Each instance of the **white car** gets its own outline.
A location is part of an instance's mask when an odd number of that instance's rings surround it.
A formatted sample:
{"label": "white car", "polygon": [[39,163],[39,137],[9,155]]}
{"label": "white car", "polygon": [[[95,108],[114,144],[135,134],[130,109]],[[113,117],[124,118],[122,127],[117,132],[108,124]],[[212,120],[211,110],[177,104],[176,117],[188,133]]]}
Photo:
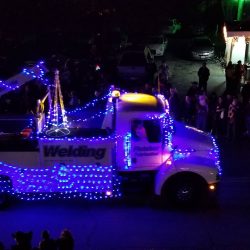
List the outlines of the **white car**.
{"label": "white car", "polygon": [[167,45],[168,42],[166,38],[165,39],[163,35],[159,35],[161,36],[151,36],[146,39],[146,46],[148,46],[151,51],[151,52],[153,55],[154,56],[163,56],[165,52]]}
{"label": "white car", "polygon": [[119,77],[123,80],[135,81],[138,80],[144,80],[146,76],[146,67],[147,63],[143,50],[139,51],[129,50],[124,52],[121,56],[117,66]]}

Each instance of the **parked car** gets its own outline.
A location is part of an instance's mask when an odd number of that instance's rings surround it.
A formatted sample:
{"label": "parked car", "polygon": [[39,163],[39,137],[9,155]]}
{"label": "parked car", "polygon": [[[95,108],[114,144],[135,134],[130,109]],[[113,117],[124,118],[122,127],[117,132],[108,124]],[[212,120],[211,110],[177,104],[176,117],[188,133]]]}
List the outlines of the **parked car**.
{"label": "parked car", "polygon": [[162,35],[158,36],[151,36],[146,38],[146,44],[149,48],[154,56],[163,56],[165,52],[167,46],[168,40]]}
{"label": "parked car", "polygon": [[141,50],[132,50],[124,51],[121,56],[118,62],[118,66],[117,66],[119,78],[123,80],[127,80],[132,81],[145,79],[146,75],[146,66],[147,64],[143,49]]}
{"label": "parked car", "polygon": [[167,35],[175,34],[179,31],[181,30],[182,26],[180,22],[175,18],[171,18],[173,19],[169,19],[166,25],[162,30],[163,33]]}
{"label": "parked car", "polygon": [[195,60],[206,60],[211,59],[214,57],[215,53],[215,47],[212,41],[207,37],[197,37],[193,39],[192,39],[188,52],[191,58]]}

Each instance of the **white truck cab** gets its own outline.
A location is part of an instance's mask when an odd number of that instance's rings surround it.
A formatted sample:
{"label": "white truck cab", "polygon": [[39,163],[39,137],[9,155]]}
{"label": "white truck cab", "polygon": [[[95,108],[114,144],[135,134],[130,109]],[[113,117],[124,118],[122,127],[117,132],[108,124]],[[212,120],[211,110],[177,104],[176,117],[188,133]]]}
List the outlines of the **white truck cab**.
{"label": "white truck cab", "polygon": [[[102,114],[94,113],[92,117],[99,118],[89,128],[86,124],[83,110],[91,106],[95,105],[96,101],[82,109],[77,109],[67,114],[68,122],[66,127],[60,127],[48,130],[48,121],[42,130],[36,131],[31,127],[28,134],[23,132],[13,135],[1,133],[0,138],[0,200],[3,205],[9,196],[14,196],[23,199],[50,199],[54,197],[67,198],[82,197],[90,199],[120,198],[127,190],[133,191],[135,187],[149,190],[156,195],[171,202],[182,205],[191,204],[207,195],[216,191],[221,171],[219,163],[219,153],[214,139],[208,134],[172,120],[168,111],[168,102],[161,96],[155,96],[138,93],[125,93],[121,94],[117,91],[113,91],[113,96],[107,94],[107,102],[105,110]],[[47,118],[43,115],[36,120]],[[43,124],[40,120],[36,123]]]}

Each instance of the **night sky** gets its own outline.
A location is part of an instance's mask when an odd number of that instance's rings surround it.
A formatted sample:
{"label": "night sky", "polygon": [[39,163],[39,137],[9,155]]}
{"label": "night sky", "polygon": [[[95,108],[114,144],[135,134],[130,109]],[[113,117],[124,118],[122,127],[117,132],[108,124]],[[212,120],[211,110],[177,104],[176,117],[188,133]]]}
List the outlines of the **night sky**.
{"label": "night sky", "polygon": [[[119,26],[124,26],[129,29],[129,25],[133,27],[135,23],[140,27],[140,25],[144,27],[153,23],[157,26],[158,24],[171,17],[176,17],[182,20],[192,22],[200,18],[202,19],[204,13],[199,13],[197,3],[202,1],[196,0],[180,0],[176,1],[160,0],[127,0],[123,1],[119,0],[39,0],[11,0],[7,1],[5,0],[0,2],[0,29],[1,33],[8,33],[13,35],[20,36],[31,33],[37,33],[53,31],[57,29],[66,31],[68,30],[73,31],[85,30],[93,28],[97,29],[101,25],[105,24],[109,27],[109,22],[113,24],[115,23]],[[203,19],[210,19],[207,12]]]}

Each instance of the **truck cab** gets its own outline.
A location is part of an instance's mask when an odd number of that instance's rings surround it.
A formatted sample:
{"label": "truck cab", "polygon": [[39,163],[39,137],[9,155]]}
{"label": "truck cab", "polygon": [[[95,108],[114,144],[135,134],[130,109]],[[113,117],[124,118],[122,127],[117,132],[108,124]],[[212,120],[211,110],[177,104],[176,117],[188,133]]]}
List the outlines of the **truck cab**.
{"label": "truck cab", "polygon": [[[170,117],[169,112],[168,103],[162,95],[155,96],[139,93],[126,93],[119,97],[115,103],[115,130],[118,136],[117,138],[116,155],[117,168],[124,182],[133,182],[143,187],[142,183],[147,183],[147,187],[151,184],[155,194],[170,200],[175,203],[192,203],[196,200],[204,198],[206,194],[215,192],[221,172],[219,161],[219,153],[214,138],[210,135],[193,127],[189,127],[182,123],[175,121]],[[104,121],[104,126],[108,125]],[[146,179],[150,182],[145,181]]]}

